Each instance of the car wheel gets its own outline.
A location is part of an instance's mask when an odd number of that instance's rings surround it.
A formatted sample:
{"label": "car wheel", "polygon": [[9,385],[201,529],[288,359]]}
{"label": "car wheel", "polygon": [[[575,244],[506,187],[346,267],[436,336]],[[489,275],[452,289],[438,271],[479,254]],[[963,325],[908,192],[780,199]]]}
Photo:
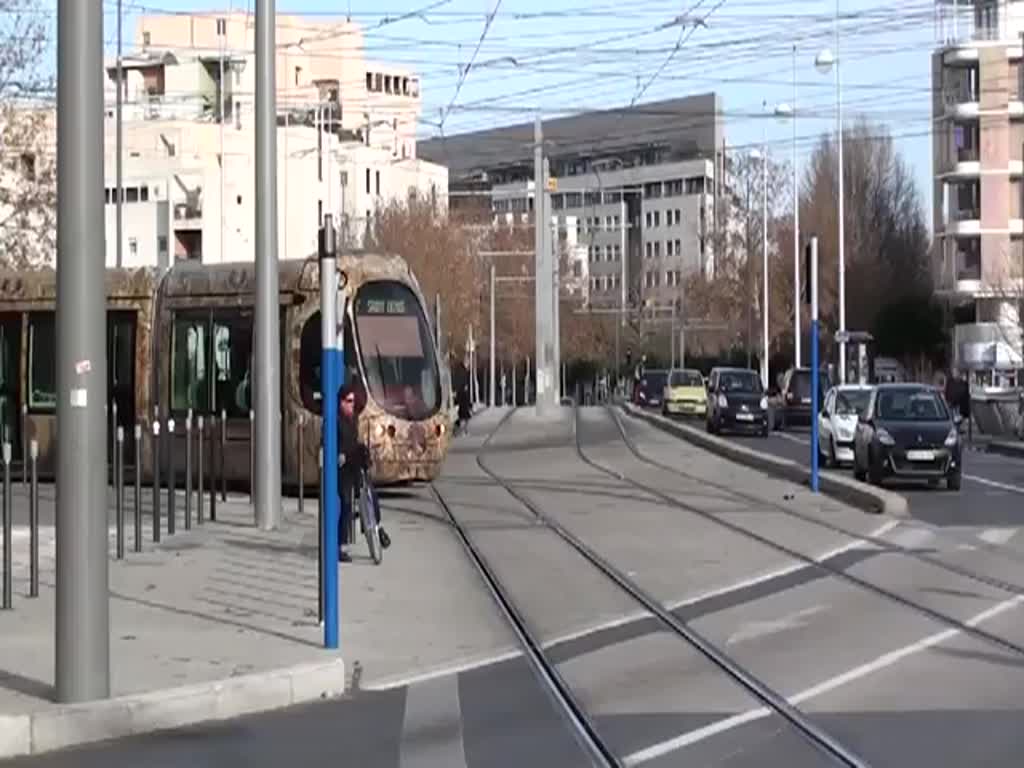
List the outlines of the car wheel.
{"label": "car wheel", "polygon": [[769,437],[769,428],[767,422],[762,428],[759,433],[760,437],[765,438]]}
{"label": "car wheel", "polygon": [[861,469],[856,450],[854,448],[854,456],[852,466],[852,472],[855,479],[862,482],[866,479],[866,472]]}
{"label": "car wheel", "polygon": [[952,491],[959,491],[961,488],[962,475],[959,470],[948,475],[946,479],[946,489]]}
{"label": "car wheel", "polygon": [[829,443],[829,448],[827,465],[831,467],[838,467],[839,461],[838,463],[834,436],[830,436]]}

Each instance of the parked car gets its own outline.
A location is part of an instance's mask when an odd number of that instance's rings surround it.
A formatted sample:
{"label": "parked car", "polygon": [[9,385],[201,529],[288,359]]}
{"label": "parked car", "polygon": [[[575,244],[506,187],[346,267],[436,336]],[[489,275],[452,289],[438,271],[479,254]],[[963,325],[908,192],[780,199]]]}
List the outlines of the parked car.
{"label": "parked car", "polygon": [[853,474],[859,481],[869,477],[872,483],[881,484],[888,477],[926,479],[933,485],[944,479],[948,490],[960,490],[962,474],[962,446],[959,431],[960,417],[948,408],[937,388],[921,384],[880,384],[873,389],[867,405],[859,417],[854,442]]}
{"label": "parked car", "polygon": [[768,420],[768,405],[759,374],[749,369],[723,368],[712,368],[708,381],[708,401],[706,421],[706,428],[709,433],[716,434],[722,431],[756,432],[762,436],[767,436],[769,427]]}
{"label": "parked car", "polygon": [[634,403],[642,407],[657,407],[661,405],[665,386],[668,379],[668,372],[664,370],[656,370],[652,369],[644,372],[638,384],[634,389]]}
{"label": "parked car", "polygon": [[870,385],[849,384],[834,387],[825,394],[818,420],[819,442],[819,452],[824,457],[826,466],[833,467],[853,462],[853,445],[859,414],[864,411],[869,401],[872,390]]}
{"label": "parked car", "polygon": [[[773,392],[769,400],[771,412],[772,428],[785,430],[790,425],[812,425],[812,390],[811,368],[791,368],[780,379],[777,392]],[[823,397],[831,386],[830,377],[823,371],[819,371],[819,397]]]}
{"label": "parked car", "polygon": [[705,417],[707,410],[707,396],[706,383],[701,373],[694,369],[672,369],[669,374],[667,384],[664,390],[662,411],[665,416],[679,415],[684,416],[696,416]]}

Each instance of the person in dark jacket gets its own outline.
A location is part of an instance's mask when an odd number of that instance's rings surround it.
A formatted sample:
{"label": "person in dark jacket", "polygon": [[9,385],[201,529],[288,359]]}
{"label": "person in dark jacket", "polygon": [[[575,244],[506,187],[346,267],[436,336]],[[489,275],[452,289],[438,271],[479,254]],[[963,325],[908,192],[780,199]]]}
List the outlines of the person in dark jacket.
{"label": "person in dark jacket", "polygon": [[[359,386],[357,382],[353,382],[341,388],[338,427],[339,477],[340,512],[339,527],[339,561],[350,562],[350,557],[343,550],[343,546],[352,543],[348,540],[349,524],[353,512],[359,480],[359,470],[369,470],[369,452],[366,446],[360,442],[358,428],[357,393]],[[381,544],[386,548],[391,542],[381,524],[380,531]]]}
{"label": "person in dark jacket", "polygon": [[457,396],[458,417],[456,426],[459,431],[464,430],[468,424],[472,416],[472,406],[468,384],[464,383],[460,389]]}

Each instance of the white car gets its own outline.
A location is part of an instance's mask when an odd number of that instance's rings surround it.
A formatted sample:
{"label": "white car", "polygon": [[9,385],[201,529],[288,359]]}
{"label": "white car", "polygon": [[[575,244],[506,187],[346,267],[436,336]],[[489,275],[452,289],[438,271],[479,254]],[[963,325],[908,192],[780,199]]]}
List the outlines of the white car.
{"label": "white car", "polygon": [[858,414],[866,407],[873,387],[866,385],[849,384],[836,386],[829,389],[825,395],[818,421],[819,454],[823,457],[826,466],[835,467],[843,463],[850,464],[854,461],[853,442],[858,420]]}

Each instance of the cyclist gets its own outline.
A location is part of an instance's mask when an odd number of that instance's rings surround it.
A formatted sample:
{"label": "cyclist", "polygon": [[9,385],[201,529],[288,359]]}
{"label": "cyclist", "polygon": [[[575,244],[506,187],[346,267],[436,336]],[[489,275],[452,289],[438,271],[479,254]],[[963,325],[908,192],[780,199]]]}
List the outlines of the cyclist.
{"label": "cyclist", "polygon": [[[351,562],[350,556],[343,551],[343,546],[352,542],[347,541],[349,527],[348,522],[352,513],[360,478],[360,470],[369,470],[369,452],[366,446],[359,441],[356,395],[358,384],[355,380],[341,388],[338,425],[339,475],[339,493],[341,501],[341,507],[339,523],[339,562]],[[379,528],[381,544],[386,549],[390,544],[390,540],[381,523]],[[377,509],[378,522],[381,516]]]}

